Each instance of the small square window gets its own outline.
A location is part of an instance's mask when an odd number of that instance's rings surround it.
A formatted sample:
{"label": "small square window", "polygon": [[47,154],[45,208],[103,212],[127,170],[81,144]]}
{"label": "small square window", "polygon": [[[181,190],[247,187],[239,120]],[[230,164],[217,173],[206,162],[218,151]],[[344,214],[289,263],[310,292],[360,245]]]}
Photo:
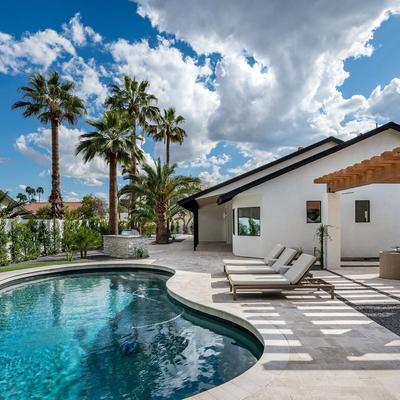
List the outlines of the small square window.
{"label": "small square window", "polygon": [[238,236],[260,236],[260,207],[248,207],[244,208],[238,208]]}
{"label": "small square window", "polygon": [[307,201],[306,204],[306,215],[307,223],[321,223],[321,201]]}
{"label": "small square window", "polygon": [[370,221],[370,201],[368,200],[355,200],[355,222],[358,223],[369,223]]}

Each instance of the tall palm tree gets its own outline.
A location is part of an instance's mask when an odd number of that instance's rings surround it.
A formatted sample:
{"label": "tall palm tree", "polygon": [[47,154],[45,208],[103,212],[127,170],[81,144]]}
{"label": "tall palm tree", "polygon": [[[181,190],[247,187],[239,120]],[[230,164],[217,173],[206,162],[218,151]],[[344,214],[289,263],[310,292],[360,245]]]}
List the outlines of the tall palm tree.
{"label": "tall palm tree", "polygon": [[[156,97],[148,92],[149,84],[148,80],[138,81],[134,78],[124,76],[122,85],[112,84],[110,88],[111,95],[106,101],[106,105],[117,111],[126,112],[129,116],[131,128],[132,140],[136,146],[137,133],[137,129],[141,128],[142,132],[147,131],[149,121],[156,119],[159,113],[158,108],[153,104],[157,101]],[[137,174],[137,159],[134,151],[131,156],[129,168],[129,174],[134,178]],[[136,194],[132,193],[131,195],[129,211],[130,215],[134,214]],[[133,222],[133,217],[129,219]]]}
{"label": "tall palm tree", "polygon": [[181,145],[187,135],[184,129],[180,125],[185,121],[183,116],[179,115],[176,115],[176,112],[174,108],[168,108],[163,110],[163,113],[158,116],[157,120],[155,125],[151,125],[149,129],[151,135],[155,141],[164,141],[166,145],[166,163],[170,165],[170,147],[171,143],[178,143]]}
{"label": "tall palm tree", "polygon": [[145,198],[151,204],[153,204],[157,227],[156,232],[156,242],[162,244],[168,243],[169,237],[168,227],[167,223],[168,219],[168,209],[173,200],[178,201],[177,194],[186,192],[185,188],[195,183],[199,183],[199,179],[188,176],[181,176],[175,175],[176,165],[170,165],[164,164],[158,159],[154,167],[147,164],[143,165],[143,174],[135,177],[130,177],[131,183],[125,186],[121,191],[122,195],[131,193],[132,191]]}
{"label": "tall palm tree", "polygon": [[28,197],[23,193],[18,193],[16,197],[20,203],[26,203],[28,201]]}
{"label": "tall palm tree", "polygon": [[65,121],[71,124],[75,124],[78,117],[82,116],[85,110],[83,101],[72,93],[75,86],[73,82],[65,81],[61,80],[59,75],[56,71],[48,76],[38,73],[32,75],[27,86],[22,86],[20,89],[23,100],[17,102],[12,105],[12,109],[20,108],[24,109],[23,116],[28,117],[36,116],[42,124],[46,124],[50,123],[51,127],[52,141],[52,188],[49,200],[51,204],[51,216],[58,218],[63,217],[63,203],[60,188],[59,144],[59,127]]}
{"label": "tall palm tree", "polygon": [[34,201],[34,197],[36,193],[36,190],[33,188],[29,186],[28,185],[25,189],[25,191],[27,194],[30,202],[33,202]]}
{"label": "tall palm tree", "polygon": [[41,199],[41,194],[45,193],[44,192],[44,191],[43,187],[40,186],[36,188],[36,193],[38,196],[38,200],[40,203]]}
{"label": "tall palm tree", "polygon": [[115,111],[107,111],[100,120],[87,120],[88,124],[95,128],[95,131],[81,135],[79,143],[76,150],[76,154],[82,153],[85,163],[91,160],[96,156],[104,157],[109,166],[109,234],[118,234],[118,195],[117,166],[119,162],[127,163],[133,153],[137,159],[142,159],[142,152],[137,147],[133,141],[130,132],[130,124],[126,117]]}

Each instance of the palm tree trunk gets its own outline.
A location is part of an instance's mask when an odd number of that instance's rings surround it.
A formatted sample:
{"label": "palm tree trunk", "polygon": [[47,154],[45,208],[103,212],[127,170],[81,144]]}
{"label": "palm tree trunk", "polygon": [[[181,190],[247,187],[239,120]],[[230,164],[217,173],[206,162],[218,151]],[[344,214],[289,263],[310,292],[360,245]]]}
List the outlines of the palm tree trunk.
{"label": "palm tree trunk", "polygon": [[[134,214],[136,203],[136,198],[137,198],[136,194],[133,190],[130,196],[129,215],[129,220],[131,230],[136,228],[133,216]],[[130,172],[132,177],[136,177],[137,175],[137,162],[135,152],[133,151],[131,155],[131,165]],[[132,141],[136,148],[136,124],[134,118],[133,120],[133,124]],[[133,180],[131,180],[131,186],[133,186]]]}
{"label": "palm tree trunk", "polygon": [[156,239],[156,243],[161,244],[168,244],[169,238],[169,236],[167,224],[167,205],[162,202],[157,205],[157,220]]}
{"label": "palm tree trunk", "polygon": [[117,172],[117,163],[115,155],[111,155],[109,162],[109,233],[116,236],[119,232],[118,231],[118,195]]}
{"label": "palm tree trunk", "polygon": [[167,135],[166,140],[166,164],[169,165],[170,163],[170,137],[171,136]]}
{"label": "palm tree trunk", "polygon": [[63,207],[63,203],[60,188],[60,177],[59,154],[59,121],[56,119],[51,120],[52,146],[52,189],[51,193],[49,197],[49,201],[51,205],[50,214],[53,218],[62,218],[64,213]]}

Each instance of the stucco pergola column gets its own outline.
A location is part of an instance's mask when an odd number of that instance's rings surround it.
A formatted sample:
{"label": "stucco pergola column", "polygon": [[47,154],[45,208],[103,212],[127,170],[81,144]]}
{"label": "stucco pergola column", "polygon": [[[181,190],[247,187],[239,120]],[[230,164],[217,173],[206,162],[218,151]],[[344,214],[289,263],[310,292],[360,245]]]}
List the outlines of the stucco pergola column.
{"label": "stucco pergola column", "polygon": [[325,193],[325,213],[323,209],[323,223],[328,225],[328,232],[329,236],[326,241],[326,254],[325,256],[327,268],[338,268],[341,264],[341,194],[337,192],[335,193]]}

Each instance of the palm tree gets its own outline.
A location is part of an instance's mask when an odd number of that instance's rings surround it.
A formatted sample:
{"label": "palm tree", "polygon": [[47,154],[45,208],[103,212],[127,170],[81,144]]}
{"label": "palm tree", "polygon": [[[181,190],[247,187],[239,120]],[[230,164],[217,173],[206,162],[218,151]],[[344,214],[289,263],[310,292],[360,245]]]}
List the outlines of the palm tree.
{"label": "palm tree", "polygon": [[33,188],[29,186],[28,185],[25,189],[25,191],[28,195],[29,201],[32,202],[34,201],[34,197],[36,193],[36,190]]}
{"label": "palm tree", "polygon": [[[111,95],[106,101],[106,105],[110,107],[114,110],[127,113],[129,117],[131,128],[132,141],[134,142],[136,149],[137,129],[141,128],[142,132],[147,131],[149,121],[156,119],[159,113],[158,109],[154,104],[158,99],[153,95],[148,93],[149,85],[148,80],[138,81],[134,78],[124,76],[123,85],[112,84],[110,89]],[[135,177],[137,174],[137,159],[134,151],[131,155],[129,170],[130,176]],[[130,203],[129,212],[132,217],[135,207],[136,194],[132,192],[130,198]],[[133,222],[133,217],[129,219]]]}
{"label": "palm tree", "polygon": [[88,124],[95,128],[95,131],[81,135],[79,143],[76,150],[76,154],[82,153],[85,163],[91,160],[96,156],[104,157],[109,166],[109,234],[118,234],[118,193],[117,170],[118,162],[126,163],[133,153],[136,159],[141,159],[142,155],[141,150],[137,148],[130,134],[130,125],[128,120],[122,115],[115,111],[107,111],[100,120],[87,120]]}
{"label": "palm tree", "polygon": [[39,204],[41,199],[41,194],[45,193],[44,192],[44,191],[43,187],[40,186],[36,188],[36,194],[38,194]]}
{"label": "palm tree", "polygon": [[47,77],[39,72],[32,75],[27,86],[22,86],[20,89],[23,100],[17,102],[12,105],[12,109],[20,108],[24,109],[23,116],[28,117],[36,116],[42,124],[46,124],[50,123],[51,127],[52,141],[52,188],[49,200],[51,204],[51,216],[58,218],[63,217],[63,203],[60,188],[59,144],[59,127],[65,121],[71,124],[76,123],[78,117],[83,115],[85,109],[83,101],[73,93],[75,85],[73,82],[65,81],[61,80],[59,74],[55,71]]}
{"label": "palm tree", "polygon": [[164,164],[158,159],[154,167],[147,164],[143,165],[143,174],[135,177],[128,177],[132,181],[121,190],[122,195],[134,192],[143,197],[151,204],[153,204],[157,227],[156,232],[156,242],[162,244],[168,243],[169,237],[167,221],[168,221],[168,212],[169,204],[177,201],[180,193],[186,192],[186,188],[195,183],[199,183],[199,179],[188,176],[181,176],[175,175],[176,165],[171,165]]}
{"label": "palm tree", "polygon": [[159,115],[155,125],[150,126],[149,130],[151,135],[155,141],[162,141],[163,139],[166,146],[166,163],[169,164],[170,162],[170,147],[171,143],[178,143],[181,145],[187,135],[184,129],[180,125],[186,120],[180,115],[176,115],[176,112],[174,108],[168,108],[163,110],[163,114]]}
{"label": "palm tree", "polygon": [[20,203],[26,203],[28,200],[27,196],[23,193],[18,193],[16,197]]}

